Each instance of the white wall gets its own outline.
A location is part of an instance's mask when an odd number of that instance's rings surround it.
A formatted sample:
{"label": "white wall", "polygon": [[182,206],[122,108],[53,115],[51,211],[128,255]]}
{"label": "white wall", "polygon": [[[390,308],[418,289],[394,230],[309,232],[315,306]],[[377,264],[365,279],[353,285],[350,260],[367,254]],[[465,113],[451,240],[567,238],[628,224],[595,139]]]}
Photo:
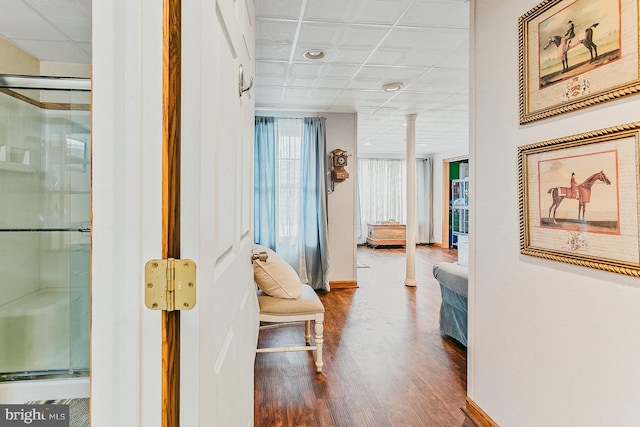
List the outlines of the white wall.
{"label": "white wall", "polygon": [[357,186],[357,115],[353,113],[327,113],[322,115],[327,118],[327,153],[338,148],[345,150],[351,155],[348,159],[348,165],[345,169],[349,174],[349,179],[339,183],[335,183],[333,192],[328,194],[328,217],[330,261],[329,276],[329,281],[356,281],[356,252],[357,226],[356,222],[357,202],[356,192]]}
{"label": "white wall", "polygon": [[40,63],[38,59],[29,54],[28,54],[4,38],[0,38],[0,73],[5,74],[13,74],[38,75],[40,70]]}
{"label": "white wall", "polygon": [[640,97],[635,96],[543,120],[524,126],[518,125],[518,18],[536,5],[538,1],[485,0],[472,3],[472,26],[476,30],[471,42],[473,75],[471,172],[472,214],[470,274],[470,332],[468,392],[471,399],[501,426],[640,426],[640,413],[637,409],[640,382],[638,326],[640,322],[640,281],[630,277],[519,254],[519,235],[517,146],[627,123],[638,120]]}
{"label": "white wall", "polygon": [[40,62],[40,74],[44,76],[59,76],[68,77],[89,78],[91,75],[91,64],[64,63],[45,61]]}

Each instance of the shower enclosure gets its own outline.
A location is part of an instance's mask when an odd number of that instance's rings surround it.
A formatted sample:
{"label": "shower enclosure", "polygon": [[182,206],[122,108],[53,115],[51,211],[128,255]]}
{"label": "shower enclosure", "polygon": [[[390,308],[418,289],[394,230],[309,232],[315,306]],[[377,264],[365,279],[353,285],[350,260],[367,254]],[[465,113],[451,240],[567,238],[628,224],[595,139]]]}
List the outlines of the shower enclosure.
{"label": "shower enclosure", "polygon": [[90,286],[90,148],[90,89],[88,80],[76,79],[11,76],[0,75],[0,403],[5,402],[1,386],[21,380],[34,380],[85,377],[89,376]]}

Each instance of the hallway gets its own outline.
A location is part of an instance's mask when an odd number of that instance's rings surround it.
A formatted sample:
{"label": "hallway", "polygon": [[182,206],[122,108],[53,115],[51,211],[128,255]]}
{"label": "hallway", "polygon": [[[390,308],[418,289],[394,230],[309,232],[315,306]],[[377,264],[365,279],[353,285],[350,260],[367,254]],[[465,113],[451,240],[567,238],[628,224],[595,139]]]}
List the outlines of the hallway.
{"label": "hallway", "polygon": [[[358,427],[413,426],[466,426],[462,408],[465,404],[466,388],[466,350],[461,345],[440,335],[438,328],[440,289],[431,272],[433,264],[440,261],[456,261],[456,251],[420,245],[416,252],[416,276],[418,288],[404,287],[405,267],[405,250],[359,247],[358,289],[337,289],[320,296],[326,308],[325,323],[324,372],[320,375],[314,372],[311,353],[269,353],[257,355],[255,367],[255,425],[264,427],[279,426],[351,426]],[[297,342],[303,335],[302,326],[261,332],[261,341],[280,344]]]}

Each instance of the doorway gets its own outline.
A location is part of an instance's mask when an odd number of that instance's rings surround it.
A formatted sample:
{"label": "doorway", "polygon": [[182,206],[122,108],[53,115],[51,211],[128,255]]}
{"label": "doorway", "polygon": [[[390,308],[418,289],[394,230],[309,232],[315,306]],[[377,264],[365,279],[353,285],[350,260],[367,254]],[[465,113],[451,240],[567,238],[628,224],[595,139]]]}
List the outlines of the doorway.
{"label": "doorway", "polygon": [[443,163],[443,181],[442,240],[442,247],[447,248],[458,248],[460,240],[463,244],[468,241],[469,223],[469,158],[465,158],[445,159]]}

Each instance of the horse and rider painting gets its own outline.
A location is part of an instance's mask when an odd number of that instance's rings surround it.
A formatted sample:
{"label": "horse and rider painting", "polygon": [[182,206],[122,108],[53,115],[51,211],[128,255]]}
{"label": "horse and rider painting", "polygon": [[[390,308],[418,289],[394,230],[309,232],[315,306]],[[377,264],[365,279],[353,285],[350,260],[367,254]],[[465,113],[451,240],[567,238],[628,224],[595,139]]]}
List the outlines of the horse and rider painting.
{"label": "horse and rider painting", "polygon": [[612,179],[615,183],[617,171],[617,154],[615,150],[586,155],[551,159],[539,162],[540,184],[540,210],[541,226],[595,232],[615,233],[619,231],[619,216],[617,186],[612,184]]}
{"label": "horse and rider painting", "polygon": [[594,69],[620,58],[621,35],[620,22],[620,0],[578,0],[539,23],[539,77],[539,85],[540,89],[551,84],[565,80]]}

